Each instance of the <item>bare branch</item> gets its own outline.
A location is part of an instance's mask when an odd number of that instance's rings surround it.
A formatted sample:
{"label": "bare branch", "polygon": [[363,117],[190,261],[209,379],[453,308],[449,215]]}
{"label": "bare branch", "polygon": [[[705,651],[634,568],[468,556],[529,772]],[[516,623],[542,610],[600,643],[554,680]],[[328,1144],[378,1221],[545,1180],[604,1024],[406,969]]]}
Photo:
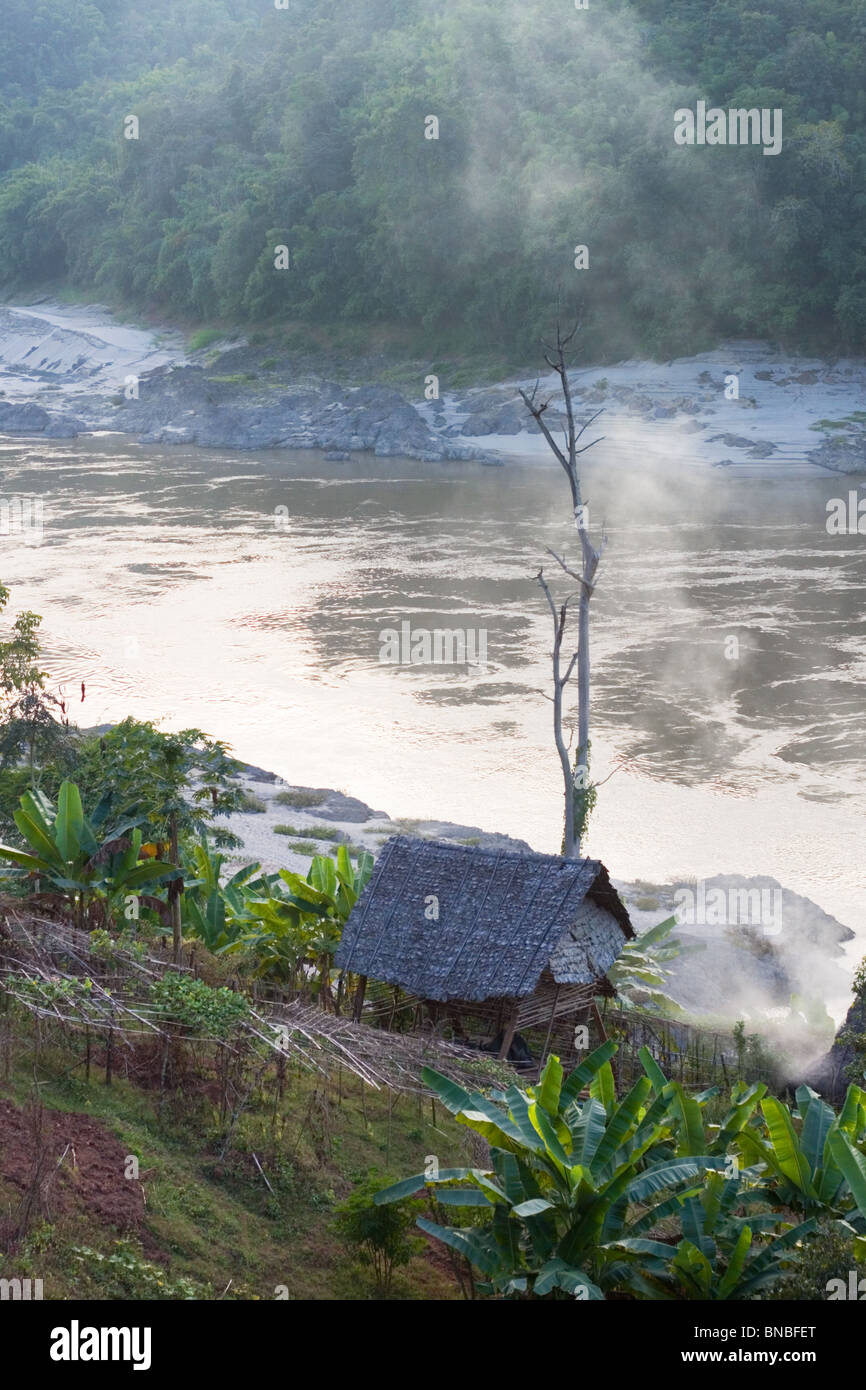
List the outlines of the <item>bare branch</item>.
{"label": "bare branch", "polygon": [[557,553],[551,547],[546,547],[547,551],[558,563],[564,571],[566,573],[581,585],[583,584],[582,577],[569,567]]}
{"label": "bare branch", "polygon": [[546,598],[554,620],[554,625],[556,622],[556,608],[548,585],[543,576],[543,569],[540,569],[536,577],[537,581],[541,586]]}
{"label": "bare branch", "polygon": [[575,665],[578,659],[579,652],[575,651],[572,656],[568,667],[565,674],[560,683],[563,687],[568,682],[572,674]]}
{"label": "bare branch", "polygon": [[569,476],[569,465],[568,460],[554,439],[550,430],[542,418],[545,407],[538,408],[523,389],[519,387],[519,393],[542,432],[549,446]]}
{"label": "bare branch", "polygon": [[[596,419],[604,412],[604,407],[601,407],[581,425],[577,433],[577,438],[578,440],[594,421]],[[594,443],[600,441],[592,441]],[[585,447],[591,447],[591,445]]]}

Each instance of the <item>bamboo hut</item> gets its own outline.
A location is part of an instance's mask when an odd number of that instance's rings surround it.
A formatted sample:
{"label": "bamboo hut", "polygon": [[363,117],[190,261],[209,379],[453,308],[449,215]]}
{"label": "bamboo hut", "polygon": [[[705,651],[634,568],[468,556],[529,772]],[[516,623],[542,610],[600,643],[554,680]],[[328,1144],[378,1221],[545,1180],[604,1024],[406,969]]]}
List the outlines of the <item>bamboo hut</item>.
{"label": "bamboo hut", "polygon": [[448,1018],[455,1024],[458,1036],[467,1037],[474,1025],[494,1037],[499,1057],[509,1057],[516,1033],[546,1028],[544,1052],[552,1035],[567,1019],[571,1037],[576,1020],[588,1017],[597,996],[614,993],[604,975],[634,933],[625,907],[600,861],[474,847],[397,835],[385,843],[370,880],[347,921],[334,965],[362,977],[355,999],[355,1016],[360,1019],[367,979],[389,983],[413,996],[434,1021]]}

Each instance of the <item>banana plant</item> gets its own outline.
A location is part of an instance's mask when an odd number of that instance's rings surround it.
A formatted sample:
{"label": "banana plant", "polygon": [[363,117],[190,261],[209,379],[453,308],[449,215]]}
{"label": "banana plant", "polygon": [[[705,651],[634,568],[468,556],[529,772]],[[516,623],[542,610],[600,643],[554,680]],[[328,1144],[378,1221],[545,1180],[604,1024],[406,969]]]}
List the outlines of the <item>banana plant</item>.
{"label": "banana plant", "polygon": [[241,923],[246,919],[249,897],[266,889],[266,881],[255,877],[261,872],[259,863],[246,864],[225,881],[221,881],[226,855],[212,849],[204,832],[199,841],[183,851],[184,877],[184,892],[181,902],[182,918],[185,931],[202,940],[209,950],[216,952],[235,940],[242,929]]}
{"label": "banana plant", "polygon": [[165,882],[180,876],[174,866],[153,860],[140,862],[142,836],[139,827],[146,818],[130,808],[118,821],[109,822],[112,798],[105,794],[90,817],[85,817],[78,787],[68,779],[60,786],[56,808],[41,791],[26,792],[13,818],[27,850],[0,844],[0,858],[13,864],[20,877],[26,875],[40,886],[47,881],[52,896],[65,903],[79,926],[86,927],[99,903],[103,918],[112,914],[118,900],[145,887]]}
{"label": "banana plant", "polygon": [[[620,1242],[629,1238],[636,1211],[654,1210],[663,1194],[699,1192],[708,1170],[722,1167],[725,1159],[704,1154],[670,1158],[662,1142],[670,1135],[667,1095],[651,1099],[651,1079],[641,1077],[621,1101],[615,1101],[609,1060],[617,1045],[608,1041],[586,1058],[565,1081],[559,1059],[551,1055],[537,1085],[524,1090],[515,1085],[490,1097],[468,1091],[426,1067],[421,1075],[458,1122],[482,1136],[491,1146],[491,1169],[444,1169],[434,1176],[419,1174],[378,1193],[375,1203],[399,1200],[429,1185],[439,1206],[482,1208],[488,1221],[463,1228],[419,1217],[420,1228],[465,1256],[484,1278],[479,1289],[507,1298],[565,1296],[597,1301],[622,1278],[628,1263]],[[579,1094],[589,1084],[590,1096],[582,1101]]]}
{"label": "banana plant", "polygon": [[689,1093],[681,1083],[668,1080],[648,1048],[644,1046],[639,1051],[639,1058],[657,1096],[666,1096],[669,1102],[669,1117],[672,1129],[673,1152],[678,1154],[704,1152],[736,1156],[737,1138],[747,1126],[756,1124],[757,1107],[769,1088],[763,1083],[746,1084],[738,1081],[731,1090],[729,1110],[720,1125],[704,1124],[704,1110],[709,1100],[720,1092],[716,1085],[696,1094]]}
{"label": "banana plant", "polygon": [[[845,1216],[859,1231],[866,1231],[866,1157],[859,1146],[866,1128],[866,1092],[852,1083],[839,1116],[809,1086],[800,1086],[796,1092],[797,1109],[794,1113],[778,1098],[765,1096],[760,1103],[767,1133],[744,1127],[738,1138],[740,1149],[749,1164],[759,1166],[764,1175],[763,1192],[779,1204],[807,1212],[823,1210],[837,1216]],[[795,1125],[795,1118],[801,1123],[799,1133]]]}
{"label": "banana plant", "polygon": [[228,922],[235,932],[232,939],[217,948],[218,953],[243,953],[255,957],[254,975],[294,984],[298,970],[312,965],[316,973],[316,992],[323,1005],[330,1004],[332,963],[346,920],[373,870],[373,856],[363,850],[354,866],[345,845],[339,846],[335,862],[328,856],[314,856],[306,878],[286,869],[239,886],[244,898],[242,910],[231,912]]}
{"label": "banana plant", "polygon": [[607,973],[607,978],[616,991],[620,1007],[625,1011],[636,1008],[652,1008],[674,1017],[682,1013],[679,1005],[665,990],[669,975],[668,962],[706,948],[701,942],[686,946],[676,939],[671,939],[672,933],[678,924],[676,916],[672,916],[644,932],[626,944]]}
{"label": "banana plant", "polygon": [[[813,1212],[845,1217],[857,1230],[866,1229],[866,1092],[851,1084],[839,1116],[806,1085],[796,1091],[798,1110],[793,1114],[782,1101],[768,1095],[765,1083],[737,1084],[731,1091],[731,1108],[720,1125],[703,1127],[703,1107],[716,1088],[691,1097],[679,1083],[668,1082],[647,1048],[641,1048],[639,1056],[657,1095],[668,1095],[676,1154],[704,1151],[745,1162],[744,1174],[763,1198],[808,1214]],[[799,1134],[793,1121],[802,1122]]]}
{"label": "banana plant", "polygon": [[335,861],[328,856],[318,855],[313,857],[306,879],[288,870],[280,870],[279,877],[290,889],[289,901],[293,902],[303,911],[309,911],[313,916],[328,917],[342,928],[371,874],[373,867],[373,856],[367,851],[360,851],[357,864],[353,867],[346,845],[339,845]]}
{"label": "banana plant", "polygon": [[663,1299],[696,1299],[704,1301],[748,1300],[784,1276],[802,1257],[801,1243],[818,1226],[816,1217],[787,1227],[766,1244],[758,1244],[754,1237],[774,1232],[783,1224],[777,1214],[762,1212],[740,1215],[738,1209],[766,1199],[758,1189],[744,1189],[738,1176],[730,1177],[710,1172],[700,1193],[673,1197],[662,1206],[641,1217],[632,1228],[637,1233],[657,1223],[663,1216],[677,1216],[684,1234],[676,1246],[635,1234],[619,1242],[619,1248],[632,1263],[625,1284],[639,1296]]}

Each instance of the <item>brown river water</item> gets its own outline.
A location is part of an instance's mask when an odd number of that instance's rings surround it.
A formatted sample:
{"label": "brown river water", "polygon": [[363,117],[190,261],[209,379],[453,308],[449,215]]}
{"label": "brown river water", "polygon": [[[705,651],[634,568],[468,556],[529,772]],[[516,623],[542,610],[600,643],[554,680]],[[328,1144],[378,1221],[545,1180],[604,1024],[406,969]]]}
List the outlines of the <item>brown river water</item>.
{"label": "brown river water", "polygon": [[[329,464],[318,454],[144,448],[114,435],[71,441],[2,441],[3,496],[42,499],[43,541],[4,527],[0,580],[13,588],[10,610],[32,608],[43,615],[47,665],[72,700],[72,716],[88,726],[132,714],[174,727],[198,726],[229,742],[239,756],[298,784],[340,787],[394,816],[436,817],[510,833],[549,853],[560,846],[561,793],[548,704],[550,619],[534,577],[541,562],[560,596],[567,592],[545,547],[577,555],[564,478],[552,462],[515,458],[501,468],[359,457]],[[866,661],[866,536],[827,534],[827,503],[858,484],[812,469],[623,467],[600,446],[586,462],[586,488],[593,531],[604,521],[608,537],[593,605],[592,772],[605,778],[585,849],[604,860],[616,878],[664,882],[725,872],[773,875],[787,888],[807,895],[859,934],[850,958],[863,954]],[[412,632],[459,628],[486,637],[486,666],[383,663],[381,633],[408,622]]]}

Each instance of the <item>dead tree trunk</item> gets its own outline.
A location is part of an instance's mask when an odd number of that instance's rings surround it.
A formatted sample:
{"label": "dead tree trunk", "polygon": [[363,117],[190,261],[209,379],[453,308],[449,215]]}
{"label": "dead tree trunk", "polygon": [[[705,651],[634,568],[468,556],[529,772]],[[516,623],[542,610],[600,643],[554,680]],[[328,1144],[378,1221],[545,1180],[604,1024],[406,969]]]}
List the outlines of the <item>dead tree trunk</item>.
{"label": "dead tree trunk", "polygon": [[[577,650],[572,657],[565,675],[561,675],[561,652],[567,619],[569,595],[558,610],[541,571],[538,577],[554,619],[553,675],[554,679],[554,736],[563,772],[565,795],[563,854],[567,857],[580,857],[584,827],[594,798],[594,788],[589,778],[590,647],[589,638],[589,607],[604,543],[597,549],[590,540],[588,510],[584,504],[578,462],[579,457],[602,438],[580,446],[581,437],[602,411],[597,411],[580,426],[576,424],[571,389],[567,373],[566,350],[578,331],[579,323],[564,337],[557,323],[555,346],[545,344],[545,360],[559,378],[567,420],[562,447],[555,439],[544,418],[551,399],[538,402],[538,381],[531,394],[521,390],[520,395],[568,479],[574,520],[581,541],[581,570],[578,575],[555,552],[551,552],[566,574],[577,581],[579,597]],[[578,738],[573,770],[570,764],[562,727],[562,693],[576,662],[578,675]]]}
{"label": "dead tree trunk", "polygon": [[579,857],[580,848],[575,831],[575,802],[569,752],[564,738],[562,720],[564,688],[570,678],[579,652],[572,653],[566,672],[562,675],[562,644],[567,621],[568,596],[558,610],[541,568],[537,577],[553,617],[554,639],[552,654],[553,682],[554,694],[552,698],[554,739],[562,770],[565,790],[564,801],[564,831],[562,851],[565,857]]}

